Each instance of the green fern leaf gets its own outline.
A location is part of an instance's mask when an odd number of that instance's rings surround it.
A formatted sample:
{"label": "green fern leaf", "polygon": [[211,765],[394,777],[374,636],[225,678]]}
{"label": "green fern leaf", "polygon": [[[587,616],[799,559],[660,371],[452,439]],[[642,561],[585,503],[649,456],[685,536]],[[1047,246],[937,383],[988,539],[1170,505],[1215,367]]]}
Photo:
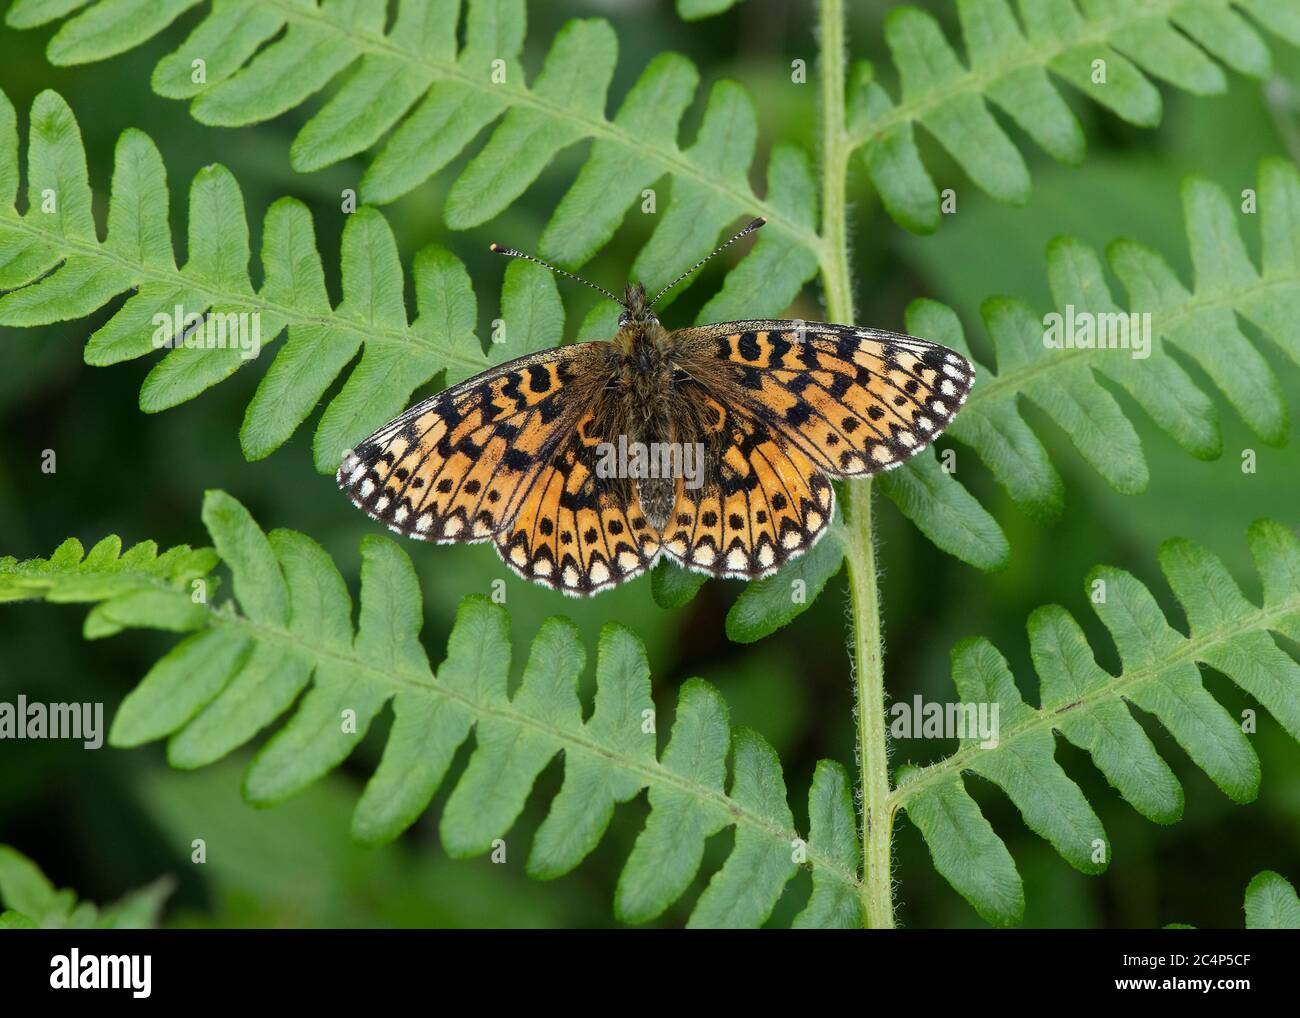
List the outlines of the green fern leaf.
{"label": "green fern leaf", "polygon": [[1249,882],[1245,894],[1246,929],[1300,929],[1300,900],[1292,884],[1276,872],[1266,870],[1259,873]]}
{"label": "green fern leaf", "polygon": [[[1264,870],[1254,876],[1246,888],[1244,903],[1247,929],[1300,929],[1300,901],[1292,884],[1275,871]],[[1195,929],[1192,925],[1181,923],[1172,923],[1164,927],[1170,929]]]}
{"label": "green fern leaf", "polygon": [[1224,93],[1227,80],[1216,59],[1245,74],[1261,78],[1270,72],[1270,54],[1258,31],[1239,12],[1247,12],[1262,28],[1300,46],[1300,20],[1282,0],[1140,0],[1019,0],[1017,17],[1008,0],[957,0],[956,9],[969,56],[964,64],[931,14],[909,7],[892,8],[885,20],[885,38],[898,71],[901,97],[896,104],[865,62],[855,67],[849,115],[852,144],[861,147],[867,173],[888,211],[902,225],[917,232],[930,233],[939,226],[939,193],[920,156],[914,133],[918,125],[932,135],[979,188],[998,200],[1019,203],[1027,198],[1029,181],[1024,159],[988,107],[1000,108],[1045,151],[1062,162],[1080,162],[1085,150],[1080,125],[1053,83],[1052,74],[1132,124],[1149,128],[1160,121],[1163,101],[1148,74],[1200,96]]}
{"label": "green fern leaf", "polygon": [[1260,779],[1259,762],[1239,726],[1202,686],[1198,662],[1222,671],[1266,708],[1291,737],[1300,740],[1300,667],[1274,643],[1273,633],[1293,639],[1300,633],[1300,538],[1280,524],[1260,520],[1249,529],[1249,544],[1265,589],[1262,606],[1248,601],[1217,557],[1184,539],[1167,542],[1160,550],[1160,566],[1187,615],[1188,635],[1172,628],[1149,591],[1126,571],[1099,567],[1088,579],[1093,608],[1114,639],[1123,667],[1117,676],[1098,666],[1078,622],[1058,605],[1038,609],[1028,621],[1031,656],[1041,681],[1041,708],[1025,704],[1003,656],[987,640],[966,640],[953,651],[954,682],[966,708],[996,704],[1001,715],[996,746],[982,747],[977,737],[965,738],[954,755],[924,768],[901,767],[890,805],[906,810],[925,838],[938,871],[990,922],[1007,925],[1021,918],[1023,896],[1013,860],[963,786],[963,773],[979,774],[1002,788],[1032,828],[1082,873],[1103,870],[1112,855],[1109,840],[1081,792],[1054,759],[1054,731],[1089,754],[1106,779],[1138,812],[1161,824],[1180,818],[1184,792],[1125,703],[1129,701],[1158,719],[1197,765],[1236,803],[1254,799]]}
{"label": "green fern leaf", "polygon": [[745,643],[757,641],[794,619],[810,605],[831,578],[839,572],[844,558],[840,528],[836,527],[812,549],[770,577],[747,583],[726,617],[726,633],[733,641]]}
{"label": "green fern leaf", "polygon": [[[397,837],[428,807],[459,747],[474,733],[475,748],[442,813],[439,833],[449,855],[464,857],[490,852],[514,825],[541,771],[562,752],[565,780],[530,848],[529,873],[549,879],[572,870],[597,846],[617,806],[648,788],[651,811],[618,882],[615,912],[628,923],[654,920],[682,896],[700,869],[707,837],[734,825],[735,845],[696,903],[689,922],[698,926],[759,926],[767,920],[790,878],[804,864],[813,871],[815,891],[799,922],[809,925],[857,925],[860,881],[848,778],[833,764],[820,765],[809,805],[814,828],[806,842],[796,832],[779,761],[760,735],[732,727],[719,692],[699,679],[682,686],[667,748],[659,755],[646,649],[629,630],[613,623],[604,627],[597,652],[595,706],[587,720],[577,690],[587,657],[575,624],[558,617],[544,622],[534,638],[517,692],[508,694],[511,643],[508,614],[484,596],[462,601],[441,665],[434,671],[419,640],[423,604],[411,561],[392,541],[374,536],[364,539],[358,620],[346,585],[326,552],[303,534],[282,529],[265,534],[242,505],[220,491],[206,497],[202,516],[216,551],[177,549],[157,557],[101,552],[85,557],[72,541],[47,561],[0,560],[0,596],[116,603],[125,591],[148,585],[160,599],[193,607],[192,632],[157,663],[122,704],[111,725],[109,743],[126,748],[166,737],[170,763],[188,769],[214,763],[288,716],[255,756],[243,778],[243,796],[255,805],[270,806],[315,783],[348,756],[390,702],[394,719],[383,756],[354,811],[353,832],[364,843],[382,843]],[[220,605],[192,595],[196,563],[209,571],[220,561],[230,572],[232,599]]]}
{"label": "green fern leaf", "polygon": [[9,845],[0,845],[0,929],[36,928],[57,929],[132,929],[156,927],[164,904],[175,889],[175,881],[169,877],[163,877],[126,895],[118,902],[102,907],[79,900],[72,890],[57,889],[34,862]]}
{"label": "green fern leaf", "polygon": [[658,605],[665,608],[677,608],[689,603],[708,579],[706,575],[677,567],[666,559],[662,559],[652,572],[651,584],[652,596]]}
{"label": "green fern leaf", "polygon": [[[16,117],[6,97],[0,96],[0,241],[12,254],[0,271],[0,325],[32,326],[84,317],[126,290],[136,291],[88,341],[84,358],[92,365],[110,365],[157,350],[158,318],[174,319],[177,306],[190,313],[258,315],[260,344],[267,345],[287,328],[287,339],[258,387],[240,431],[246,456],[260,459],[279,447],[312,412],[324,393],[360,350],[363,356],[321,417],[313,445],[319,470],[331,473],[351,443],[403,410],[414,389],[445,370],[450,381],[465,377],[491,365],[474,334],[476,307],[468,275],[459,261],[438,247],[418,254],[413,270],[418,316],[408,324],[403,295],[403,276],[391,230],[379,214],[365,207],[349,218],[342,240],[343,301],[331,310],[310,217],[302,203],[284,198],[270,207],[263,226],[263,286],[255,294],[250,281],[248,231],[240,190],[228,171],[217,165],[199,171],[190,191],[188,261],[177,269],[170,243],[164,166],[154,144],[141,132],[125,131],[117,145],[106,240],[100,243],[93,220],[84,151],[75,119],[61,97],[45,91],[33,103],[28,176],[28,211],[20,216],[15,205],[18,179]],[[150,371],[141,388],[141,409],[153,413],[188,401],[249,363],[260,349],[232,341],[221,346],[175,344]],[[536,266],[510,272],[503,298],[504,313],[520,315],[499,358],[538,338],[532,327],[556,328],[559,313],[552,280],[540,281]]]}
{"label": "green fern leaf", "polygon": [[[1097,373],[1121,385],[1160,427],[1194,457],[1213,460],[1223,449],[1215,405],[1168,351],[1175,346],[1198,362],[1249,426],[1268,444],[1285,442],[1290,420],[1275,373],[1241,328],[1239,318],[1251,322],[1292,360],[1300,364],[1300,348],[1291,325],[1300,311],[1300,264],[1294,252],[1300,229],[1300,171],[1285,161],[1270,158],[1261,164],[1258,193],[1264,237],[1261,267],[1257,269],[1246,253],[1228,197],[1217,186],[1195,178],[1184,183],[1183,199],[1196,282],[1189,290],[1158,254],[1132,240],[1118,240],[1108,247],[1108,263],[1129,291],[1129,310],[1117,306],[1104,280],[1101,258],[1080,241],[1062,237],[1048,248],[1048,274],[1059,315],[1073,309],[1098,315],[1151,314],[1153,339],[1149,358],[1137,360],[1125,349],[1050,349],[1044,345],[1045,319],[1020,301],[993,297],[981,309],[997,357],[998,373],[984,369],[965,407],[947,433],[954,439],[973,447],[1011,497],[1034,516],[1051,516],[1062,507],[1062,484],[1042,445],[1022,418],[1018,401],[1023,395],[1061,426],[1081,454],[1118,492],[1133,494],[1145,490],[1149,475],[1140,440],[1123,409],[1097,378]],[[908,330],[968,350],[955,314],[937,302],[919,301],[908,310]]]}
{"label": "green fern leaf", "polygon": [[679,16],[687,21],[699,20],[722,13],[739,3],[742,0],[677,0],[677,11]]}
{"label": "green fern leaf", "polygon": [[76,539],[68,539],[48,559],[19,563],[11,558],[0,558],[0,603],[40,598],[58,603],[94,603],[83,630],[87,639],[112,635],[127,627],[145,627],[184,632],[205,626],[207,612],[190,600],[190,586],[207,575],[218,561],[211,549],[177,546],[161,554],[152,540],[139,543],[123,554],[120,540],[112,535],[98,542],[88,554]]}
{"label": "green fern leaf", "polygon": [[[721,82],[711,93],[700,138],[687,150],[676,143],[678,120],[693,96],[698,74],[684,58],[668,54],[651,62],[612,119],[605,115],[606,95],[617,58],[617,42],[607,22],[572,20],[557,34],[539,76],[529,85],[520,64],[525,18],[524,0],[468,0],[462,49],[457,50],[459,2],[405,0],[387,32],[385,3],[336,1],[270,6],[241,2],[213,4],[185,41],[155,67],[152,87],[163,96],[192,100],[192,113],[203,124],[234,126],[265,120],[297,107],[339,78],[330,98],[302,128],[291,147],[291,162],[302,173],[329,166],[383,142],[361,182],[367,203],[390,202],[448,165],[481,131],[499,120],[486,146],[467,165],[448,192],[445,221],[455,229],[476,225],[504,210],[564,148],[591,138],[593,151],[543,237],[543,254],[578,264],[593,254],[645,188],[670,173],[681,190],[672,196],[679,221],[662,220],[650,244],[662,253],[687,240],[679,260],[689,262],[709,231],[740,214],[768,214],[776,231],[816,254],[822,246],[815,232],[799,228],[775,201],[760,202],[745,179],[753,147],[752,103],[736,85]],[[927,232],[937,228],[939,195],[914,142],[917,126],[932,134],[977,185],[999,200],[1021,202],[1028,195],[1029,177],[1024,159],[989,109],[998,106],[1053,158],[1076,163],[1084,154],[1083,131],[1051,79],[1052,74],[1130,122],[1150,127],[1160,120],[1162,100],[1149,75],[1201,96],[1221,94],[1228,84],[1220,62],[1243,74],[1263,78],[1271,68],[1268,48],[1255,25],[1300,46],[1300,19],[1283,0],[1086,0],[1020,0],[1018,15],[1007,0],[958,0],[956,8],[968,54],[964,63],[932,15],[906,6],[891,10],[884,31],[900,83],[897,103],[865,64],[858,65],[850,110],[850,148],[861,148],[869,177],[890,213],[909,229]],[[129,0],[102,0],[75,14],[55,33],[46,53],[61,66],[104,59],[144,43],[199,0],[145,4]],[[32,28],[66,17],[76,8],[37,0],[17,0],[5,19],[14,28]],[[695,20],[730,9],[735,0],[677,0],[680,16]],[[637,268],[647,285],[662,285],[658,263],[649,255]]]}
{"label": "green fern leaf", "polygon": [[[844,872],[859,872],[861,864],[861,848],[856,829],[851,783],[844,769],[834,762],[820,761],[816,768],[809,798],[810,831],[809,844],[834,862]],[[807,905],[794,921],[795,928],[859,928],[864,921],[860,900],[851,887],[830,873],[814,868],[812,894]]]}

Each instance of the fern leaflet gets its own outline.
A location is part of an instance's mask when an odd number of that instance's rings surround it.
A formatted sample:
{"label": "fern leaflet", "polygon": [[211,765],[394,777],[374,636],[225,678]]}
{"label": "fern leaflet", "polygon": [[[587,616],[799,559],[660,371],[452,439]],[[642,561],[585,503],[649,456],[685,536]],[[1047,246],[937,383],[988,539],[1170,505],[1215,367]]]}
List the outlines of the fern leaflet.
{"label": "fern leaflet", "polygon": [[163,906],[175,887],[174,879],[162,877],[148,885],[130,893],[116,903],[101,908],[90,902],[80,901],[72,890],[56,888],[36,864],[11,846],[0,844],[0,913],[0,929],[106,929],[151,928],[156,926]]}
{"label": "fern leaflet", "polygon": [[1247,886],[1244,905],[1247,929],[1300,929],[1300,900],[1292,884],[1276,872],[1265,870],[1256,875]]}
{"label": "fern leaflet", "polygon": [[[809,799],[810,835],[804,840],[795,831],[779,760],[755,732],[731,728],[720,694],[700,679],[682,685],[668,746],[658,753],[648,665],[641,641],[619,624],[606,625],[597,652],[595,709],[586,721],[576,689],[587,656],[571,621],[551,618],[537,631],[517,693],[507,695],[510,661],[509,619],[504,609],[477,595],[462,601],[442,665],[433,671],[421,644],[422,602],[411,561],[392,541],[374,536],[364,540],[359,617],[354,629],[350,593],[332,561],[313,540],[291,530],[262,531],[237,501],[216,491],[205,499],[203,517],[217,550],[177,548],[158,556],[148,544],[117,557],[117,539],[104,540],[85,558],[78,542],[68,541],[47,561],[0,560],[0,600],[94,601],[115,627],[157,625],[154,612],[116,608],[142,594],[173,602],[165,628],[191,631],[144,678],[115,716],[108,741],[122,748],[165,738],[173,766],[198,768],[225,757],[292,709],[292,715],[259,751],[243,778],[245,798],[261,806],[281,801],[314,782],[346,758],[384,707],[391,703],[393,722],[383,757],[354,811],[353,834],[367,844],[393,840],[426,809],[459,746],[474,732],[476,746],[441,815],[440,834],[447,853],[461,858],[487,852],[514,824],[538,774],[558,752],[564,754],[565,780],[531,846],[527,866],[534,877],[554,878],[576,867],[599,842],[617,805],[649,789],[650,814],[618,881],[615,912],[628,923],[655,919],[685,892],[701,866],[706,838],[735,826],[735,846],[695,904],[690,922],[702,926],[761,926],[800,864],[812,868],[814,891],[798,923],[859,926],[859,874],[850,783],[840,766],[824,761],[817,769]],[[233,600],[212,605],[196,572],[218,557],[230,571]],[[110,630],[86,625],[90,637]]]}
{"label": "fern leaflet", "polygon": [[1240,726],[1203,688],[1198,663],[1220,670],[1259,702],[1292,737],[1300,740],[1300,666],[1276,644],[1273,635],[1300,638],[1300,538],[1277,522],[1259,521],[1249,529],[1249,545],[1264,588],[1263,605],[1250,603],[1220,560],[1207,550],[1186,540],[1170,540],[1160,548],[1160,566],[1188,618],[1188,635],[1172,627],[1150,593],[1132,574],[1108,566],[1094,570],[1088,581],[1092,607],[1113,638],[1123,666],[1116,676],[1099,667],[1077,621],[1055,604],[1038,609],[1028,620],[1030,651],[1041,682],[1041,708],[1025,704],[1004,658],[988,640],[969,639],[953,649],[953,678],[963,705],[998,704],[1001,726],[995,747],[981,748],[978,738],[965,738],[956,753],[928,767],[902,766],[888,808],[905,810],[925,838],[937,869],[990,923],[1009,924],[1020,919],[1024,898],[1014,861],[963,785],[963,773],[979,774],[1004,789],[1028,825],[1082,873],[1104,871],[1112,850],[1101,823],[1080,790],[1054,759],[1054,731],[1087,752],[1110,784],[1140,813],[1158,823],[1173,823],[1182,815],[1183,788],[1126,706],[1128,701],[1156,717],[1192,759],[1233,801],[1245,803],[1255,798],[1260,778],[1259,762]]}
{"label": "fern leaflet", "polygon": [[[524,0],[468,0],[462,46],[458,48],[459,0],[402,0],[389,27],[384,0],[238,0],[214,4],[184,42],[156,65],[152,83],[158,95],[192,101],[192,114],[203,123],[230,127],[265,120],[296,107],[341,78],[326,104],[303,126],[290,149],[294,169],[312,171],[380,145],[360,185],[367,203],[390,202],[448,165],[483,131],[495,123],[491,136],[449,189],[445,216],[449,227],[462,228],[489,220],[522,194],[561,150],[587,138],[594,142],[587,162],[546,228],[541,251],[553,260],[580,263],[596,252],[643,190],[668,173],[683,187],[636,268],[643,282],[660,286],[658,255],[685,240],[703,243],[738,215],[761,214],[814,254],[821,254],[822,239],[773,200],[761,203],[745,180],[755,140],[753,101],[738,86],[722,81],[712,89],[697,142],[684,150],[677,141],[679,122],[696,89],[698,73],[688,60],[671,53],[652,60],[611,119],[604,114],[618,43],[607,21],[571,20],[558,34],[531,86],[520,64],[525,22]],[[885,36],[900,81],[898,102],[876,81],[870,64],[857,65],[849,137],[891,216],[910,229],[929,232],[939,224],[938,191],[915,146],[917,125],[933,135],[978,186],[999,200],[1022,202],[1030,186],[1025,160],[988,108],[997,105],[1054,158],[1075,163],[1084,155],[1083,133],[1048,72],[1131,123],[1151,127],[1160,120],[1162,101],[1148,74],[1198,95],[1220,94],[1228,85],[1220,63],[1259,78],[1270,73],[1269,48],[1243,13],[1267,31],[1300,46],[1300,17],[1286,0],[1022,0],[1016,12],[1007,0],[959,0],[956,7],[969,58],[963,63],[933,16],[911,7],[896,8],[886,17]],[[55,33],[46,54],[57,66],[101,60],[135,47],[156,35],[201,0],[146,4],[131,0],[100,0],[75,15]],[[16,0],[5,19],[12,28],[33,28],[65,17],[69,6],[36,0]],[[683,17],[704,17],[732,6],[727,0],[678,0]]]}

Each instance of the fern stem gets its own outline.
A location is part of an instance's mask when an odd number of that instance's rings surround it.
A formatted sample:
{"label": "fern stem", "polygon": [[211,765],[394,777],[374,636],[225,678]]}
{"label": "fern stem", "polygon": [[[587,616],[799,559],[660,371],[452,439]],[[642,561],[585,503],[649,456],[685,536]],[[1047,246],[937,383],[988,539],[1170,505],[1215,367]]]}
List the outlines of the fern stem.
{"label": "fern stem", "polygon": [[[891,860],[892,810],[887,806],[890,793],[884,713],[884,676],[878,590],[871,511],[871,484],[869,480],[844,484],[842,495],[851,604],[853,675],[857,713],[857,751],[862,814],[863,881],[858,890],[867,924],[873,928],[893,928]],[[842,0],[820,0],[820,63],[822,211],[823,254],[821,270],[827,314],[831,321],[851,323],[855,318],[848,241],[847,187],[848,162],[854,148],[845,121],[845,36]]]}
{"label": "fern stem", "polygon": [[820,76],[822,207],[822,245],[821,273],[828,316],[835,322],[853,322],[854,309],[848,247],[847,186],[848,163],[852,149],[845,125],[845,53],[844,20],[841,0],[821,0],[820,22],[821,72]]}
{"label": "fern stem", "polygon": [[887,761],[883,656],[876,563],[872,526],[870,481],[852,482],[844,487],[842,501],[845,523],[844,541],[848,563],[856,707],[862,819],[861,826],[864,866],[860,895],[870,928],[893,928],[891,857],[893,816]]}

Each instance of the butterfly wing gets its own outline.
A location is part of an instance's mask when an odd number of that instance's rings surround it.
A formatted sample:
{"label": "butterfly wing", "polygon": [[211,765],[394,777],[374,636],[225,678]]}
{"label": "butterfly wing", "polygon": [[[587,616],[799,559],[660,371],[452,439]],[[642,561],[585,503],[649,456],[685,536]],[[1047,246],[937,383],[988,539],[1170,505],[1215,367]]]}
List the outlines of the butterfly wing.
{"label": "butterfly wing", "polygon": [[714,421],[711,452],[720,469],[702,489],[692,492],[680,483],[671,521],[664,534],[664,550],[688,568],[723,576],[753,578],[769,574],[823,536],[833,514],[834,492],[826,478],[866,476],[901,465],[940,435],[969,393],[975,372],[967,359],[943,346],[900,334],[831,324],[762,320],[725,323],[675,332],[669,337]]}
{"label": "butterfly wing", "polygon": [[367,438],[345,457],[336,479],[357,506],[399,534],[440,543],[494,541],[504,562],[522,576],[572,594],[593,593],[643,570],[658,551],[639,513],[632,488],[624,482],[597,478],[594,463],[608,359],[608,343],[586,343],[553,349],[505,363],[421,402]]}
{"label": "butterfly wing", "polygon": [[724,441],[706,444],[706,459],[719,465],[700,488],[691,490],[682,479],[677,482],[676,500],[663,535],[663,551],[688,568],[713,575],[751,579],[766,575],[778,569],[788,558],[810,547],[825,531],[833,515],[834,492],[825,475],[803,451],[744,408],[730,410],[726,417]]}
{"label": "butterfly wing", "polygon": [[709,357],[724,366],[724,376],[737,384],[739,402],[800,448],[824,471],[834,477],[864,476],[897,467],[929,444],[943,431],[967,397],[974,379],[973,365],[960,354],[936,343],[896,333],[834,324],[766,320],[727,323],[684,331],[696,356]]}
{"label": "butterfly wing", "polygon": [[555,451],[524,498],[512,519],[495,537],[502,559],[521,576],[573,595],[589,596],[640,574],[653,564],[659,553],[659,536],[648,524],[630,483],[616,478],[600,478],[596,462],[596,446],[605,440],[599,401]]}

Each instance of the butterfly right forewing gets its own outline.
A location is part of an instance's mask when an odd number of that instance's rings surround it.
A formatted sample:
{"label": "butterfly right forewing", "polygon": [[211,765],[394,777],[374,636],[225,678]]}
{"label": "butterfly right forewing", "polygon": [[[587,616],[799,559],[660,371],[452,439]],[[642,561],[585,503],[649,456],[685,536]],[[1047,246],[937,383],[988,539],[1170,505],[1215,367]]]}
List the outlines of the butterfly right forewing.
{"label": "butterfly right forewing", "polygon": [[974,368],[966,358],[943,346],[901,334],[834,324],[773,320],[724,323],[681,332],[684,348],[722,368],[735,399],[801,450],[825,473],[838,477],[862,476],[897,467],[932,442],[944,429],[965,400],[973,382]]}

